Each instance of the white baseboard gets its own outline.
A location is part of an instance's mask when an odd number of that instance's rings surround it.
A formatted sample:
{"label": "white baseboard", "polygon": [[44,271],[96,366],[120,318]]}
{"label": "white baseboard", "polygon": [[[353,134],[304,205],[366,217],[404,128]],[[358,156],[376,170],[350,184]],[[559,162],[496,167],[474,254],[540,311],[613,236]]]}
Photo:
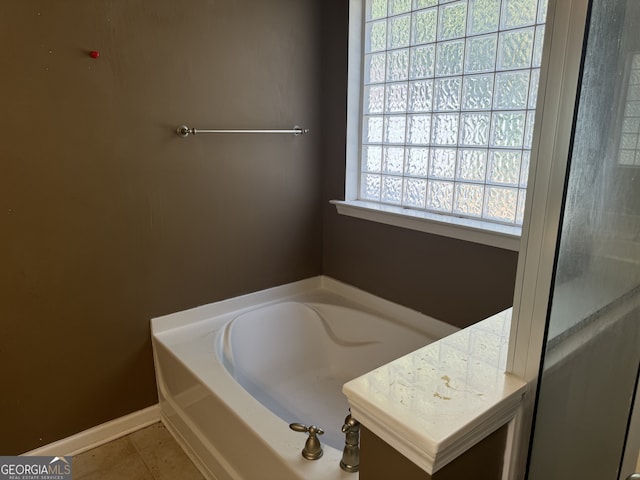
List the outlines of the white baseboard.
{"label": "white baseboard", "polygon": [[25,453],[22,455],[33,456],[73,456],[104,444],[152,424],[160,421],[160,411],[158,404],[113,420],[91,428],[69,437],[57,441]]}

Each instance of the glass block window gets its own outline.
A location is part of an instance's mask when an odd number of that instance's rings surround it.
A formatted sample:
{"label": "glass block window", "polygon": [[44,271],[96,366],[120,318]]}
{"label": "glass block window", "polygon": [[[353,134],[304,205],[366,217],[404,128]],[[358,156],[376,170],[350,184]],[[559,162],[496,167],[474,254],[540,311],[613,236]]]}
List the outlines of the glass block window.
{"label": "glass block window", "polygon": [[359,198],[364,200],[512,225],[522,224],[547,5],[545,0],[366,0],[364,24],[364,57]]}
{"label": "glass block window", "polygon": [[619,146],[618,163],[622,165],[633,166],[640,166],[640,53],[632,55],[630,65],[626,95],[623,104],[622,129]]}

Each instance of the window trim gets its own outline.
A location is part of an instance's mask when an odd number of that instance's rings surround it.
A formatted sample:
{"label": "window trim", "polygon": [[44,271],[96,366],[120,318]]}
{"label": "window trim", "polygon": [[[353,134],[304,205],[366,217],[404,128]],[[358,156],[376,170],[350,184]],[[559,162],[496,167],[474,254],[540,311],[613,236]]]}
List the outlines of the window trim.
{"label": "window trim", "polygon": [[333,200],[329,202],[335,205],[338,213],[344,215],[394,226],[486,245],[519,252],[521,228],[513,226],[498,224],[460,217],[441,215],[435,213],[358,200]]}
{"label": "window trim", "polygon": [[510,250],[518,251],[520,246],[521,227],[453,216],[359,200],[359,163],[361,128],[362,79],[364,57],[362,50],[364,39],[364,12],[366,0],[350,0],[349,7],[347,110],[345,200],[332,200],[331,203],[335,205],[338,213],[366,220],[487,245]]}

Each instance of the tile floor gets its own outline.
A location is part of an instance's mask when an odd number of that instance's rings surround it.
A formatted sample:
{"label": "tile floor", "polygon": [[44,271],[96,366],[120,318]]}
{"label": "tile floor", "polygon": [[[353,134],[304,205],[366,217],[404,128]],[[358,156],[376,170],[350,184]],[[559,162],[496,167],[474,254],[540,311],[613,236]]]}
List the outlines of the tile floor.
{"label": "tile floor", "polygon": [[73,457],[72,470],[74,480],[204,480],[204,478],[164,426],[160,422],[152,425],[121,438]]}

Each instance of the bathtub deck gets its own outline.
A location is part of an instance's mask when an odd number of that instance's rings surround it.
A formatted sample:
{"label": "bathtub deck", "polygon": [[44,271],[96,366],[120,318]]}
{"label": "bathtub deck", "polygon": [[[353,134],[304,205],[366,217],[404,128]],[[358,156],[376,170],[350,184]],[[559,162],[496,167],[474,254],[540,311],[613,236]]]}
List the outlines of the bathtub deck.
{"label": "bathtub deck", "polygon": [[[309,424],[319,411],[311,401],[304,401],[299,414],[280,416],[249,393],[251,388],[258,387],[270,397],[271,391],[282,392],[282,381],[298,376],[314,387],[341,376],[334,389],[344,403],[339,386],[345,381],[439,338],[445,337],[459,330],[450,325],[329,278],[320,276],[152,319],[152,337],[162,421],[209,476],[222,479],[244,478],[250,480],[262,478],[266,469],[273,478],[307,480],[354,480],[358,476],[339,469],[343,443],[341,434],[334,443],[340,448],[334,448],[323,436],[324,454],[318,461],[309,462],[300,455],[306,437],[289,429],[288,424],[293,421]],[[326,421],[318,419],[318,425],[324,429],[334,425],[339,429],[348,412],[346,404],[331,409]],[[301,307],[311,318],[282,315],[280,309],[293,304]],[[402,330],[411,344],[385,341],[393,336],[389,330]],[[355,348],[377,349],[379,356],[352,355]],[[288,327],[278,331],[268,319],[274,316]],[[327,374],[311,375],[317,365],[324,365]],[[234,335],[243,331],[248,335],[237,337],[246,341],[234,342]],[[430,339],[417,344],[417,332]],[[250,389],[246,389],[230,373],[243,380]],[[246,460],[246,451],[252,451],[252,462]],[[306,336],[299,333],[304,327],[309,331]],[[286,398],[298,395],[297,389]],[[227,432],[233,432],[232,442]]]}
{"label": "bathtub deck", "polygon": [[138,431],[73,457],[72,464],[73,480],[204,480],[204,478],[166,429],[161,423],[157,423]]}

